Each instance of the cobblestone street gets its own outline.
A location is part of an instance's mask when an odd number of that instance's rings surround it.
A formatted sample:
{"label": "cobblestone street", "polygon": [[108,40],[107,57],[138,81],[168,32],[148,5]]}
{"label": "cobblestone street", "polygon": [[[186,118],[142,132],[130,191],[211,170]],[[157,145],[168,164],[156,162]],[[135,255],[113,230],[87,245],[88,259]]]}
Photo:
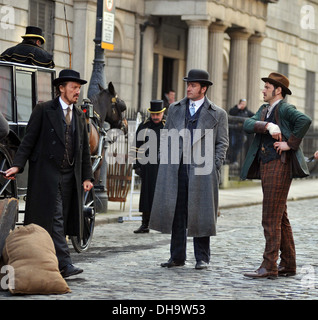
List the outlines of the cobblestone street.
{"label": "cobblestone street", "polygon": [[0,299],[43,299],[56,300],[82,299],[86,300],[97,299],[144,300],[203,300],[226,299],[244,300],[273,299],[298,299],[302,300],[318,298],[318,256],[317,249],[318,239],[317,232],[318,228],[316,204],[318,199],[297,201],[289,201],[288,206],[289,217],[293,229],[296,247],[298,268],[296,277],[257,280],[245,278],[242,273],[257,269],[262,260],[262,255],[264,247],[264,240],[261,222],[261,205],[229,209],[223,209],[218,220],[218,235],[211,238],[211,263],[209,269],[202,271],[194,269],[195,262],[193,254],[192,237],[188,241],[188,258],[185,266],[176,268],[168,269],[160,267],[160,263],[169,259],[170,236],[152,231],[148,234],[137,235],[132,232],[139,226],[140,221],[126,221],[122,223],[107,223],[96,225],[93,241],[89,250],[83,254],[72,253],[74,264],[84,269],[84,273],[66,280],[72,292],[64,295],[30,296],[13,296],[8,292],[0,292]]}

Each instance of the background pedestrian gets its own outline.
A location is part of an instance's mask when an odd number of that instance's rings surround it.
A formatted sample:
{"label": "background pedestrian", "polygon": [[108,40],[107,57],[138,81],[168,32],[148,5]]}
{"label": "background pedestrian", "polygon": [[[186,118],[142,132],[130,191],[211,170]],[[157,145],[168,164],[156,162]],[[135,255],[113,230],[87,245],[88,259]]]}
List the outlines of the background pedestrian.
{"label": "background pedestrian", "polygon": [[[244,149],[242,148],[247,140],[246,134],[243,129],[243,124],[242,119],[238,119],[237,121],[233,122],[229,126],[229,137],[230,141],[229,156],[229,160],[231,164],[238,165],[238,154]],[[247,103],[246,99],[240,99],[238,104],[233,107],[229,110],[229,115],[241,118],[246,118],[250,117],[254,115],[254,113],[250,111],[247,107]]]}
{"label": "background pedestrian", "polygon": [[[165,120],[164,112],[165,110],[163,100],[152,100],[148,109],[150,116],[142,123],[141,123],[137,129],[134,143],[131,150],[131,154],[135,162],[134,167],[135,171],[141,178],[141,189],[139,205],[139,211],[142,212],[142,224],[134,233],[149,233],[149,223],[157,176],[159,166],[158,159],[160,140],[160,130],[164,128]],[[152,145],[153,147],[146,147],[147,143]],[[148,162],[139,161],[142,159]],[[149,152],[154,152],[150,156]]]}

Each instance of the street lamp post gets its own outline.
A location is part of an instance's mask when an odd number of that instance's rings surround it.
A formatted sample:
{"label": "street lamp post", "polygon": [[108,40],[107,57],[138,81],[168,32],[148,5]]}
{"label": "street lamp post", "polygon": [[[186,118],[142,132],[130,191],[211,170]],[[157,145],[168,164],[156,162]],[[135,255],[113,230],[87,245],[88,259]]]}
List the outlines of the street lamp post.
{"label": "street lamp post", "polygon": [[104,70],[105,65],[104,50],[101,46],[102,34],[102,30],[103,8],[103,0],[97,0],[96,26],[96,32],[94,41],[95,43],[95,54],[94,58],[92,75],[90,81],[88,91],[88,98],[92,98],[96,94],[99,92],[99,84],[104,88],[106,87],[105,83],[106,83],[105,71]]}
{"label": "street lamp post", "polygon": [[[94,41],[95,43],[95,54],[94,58],[92,75],[90,81],[88,91],[88,98],[90,99],[99,92],[99,85],[105,88],[106,86],[105,65],[104,50],[101,46],[102,38],[103,10],[103,0],[97,0],[96,27],[96,32]],[[106,160],[107,152],[107,145],[105,145],[105,153],[104,160],[100,172],[100,180],[95,186],[95,190],[96,198],[100,199],[96,204],[98,212],[106,212],[108,200],[106,183],[107,177],[107,164]]]}

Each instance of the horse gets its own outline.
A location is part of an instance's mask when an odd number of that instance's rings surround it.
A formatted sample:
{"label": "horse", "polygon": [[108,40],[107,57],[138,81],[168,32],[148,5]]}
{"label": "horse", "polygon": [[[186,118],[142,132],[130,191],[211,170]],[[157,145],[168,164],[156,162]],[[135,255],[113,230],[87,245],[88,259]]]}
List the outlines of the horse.
{"label": "horse", "polygon": [[[121,129],[126,136],[128,129],[128,123],[126,119],[123,114],[126,109],[126,105],[124,101],[119,98],[112,83],[113,82],[109,82],[107,90],[99,85],[100,91],[90,99],[93,105],[94,111],[94,115],[93,119],[88,119],[88,124],[89,140],[91,156],[97,156],[99,150],[100,128],[104,128],[104,122],[108,122],[111,128]],[[99,163],[98,166],[94,172],[95,184],[99,183],[100,170],[104,156],[105,150],[103,147],[102,154],[102,159]]]}
{"label": "horse", "polygon": [[110,81],[107,89],[105,89],[99,85],[100,91],[91,99],[94,107],[94,112],[98,114],[100,119],[99,120],[99,125],[102,126],[104,121],[108,122],[111,128],[118,128],[124,131],[125,135],[128,129],[128,125],[127,120],[123,117],[123,113],[126,109],[126,105],[124,101],[120,99],[116,92],[113,84]]}

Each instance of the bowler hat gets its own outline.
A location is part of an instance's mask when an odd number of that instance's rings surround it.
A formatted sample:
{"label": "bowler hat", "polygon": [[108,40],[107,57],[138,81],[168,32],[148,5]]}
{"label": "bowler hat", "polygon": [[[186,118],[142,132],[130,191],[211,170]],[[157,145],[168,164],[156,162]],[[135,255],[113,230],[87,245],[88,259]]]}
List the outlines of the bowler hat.
{"label": "bowler hat", "polygon": [[70,81],[75,82],[82,84],[88,83],[86,82],[88,81],[81,79],[80,78],[80,73],[77,72],[77,71],[70,69],[64,69],[60,71],[59,75],[60,76],[52,81],[53,85],[56,86],[60,84],[61,83]]}
{"label": "bowler hat", "polygon": [[42,44],[46,43],[45,42],[45,38],[43,37],[42,30],[41,28],[33,26],[27,26],[26,29],[26,34],[20,37],[25,38],[39,38]]}
{"label": "bowler hat", "polygon": [[209,85],[213,85],[213,84],[209,79],[209,74],[207,71],[198,69],[191,69],[188,73],[188,77],[184,77],[183,80],[187,82],[196,82],[205,83]]}
{"label": "bowler hat", "polygon": [[163,100],[152,100],[151,99],[150,104],[151,107],[147,109],[150,113],[159,113],[165,111],[166,107],[165,109]]}
{"label": "bowler hat", "polygon": [[270,75],[266,78],[262,78],[262,79],[264,82],[268,82],[274,85],[282,88],[285,92],[287,94],[291,95],[292,93],[290,89],[289,88],[289,79],[285,76],[279,73],[278,73],[272,72],[274,73],[270,73]]}

